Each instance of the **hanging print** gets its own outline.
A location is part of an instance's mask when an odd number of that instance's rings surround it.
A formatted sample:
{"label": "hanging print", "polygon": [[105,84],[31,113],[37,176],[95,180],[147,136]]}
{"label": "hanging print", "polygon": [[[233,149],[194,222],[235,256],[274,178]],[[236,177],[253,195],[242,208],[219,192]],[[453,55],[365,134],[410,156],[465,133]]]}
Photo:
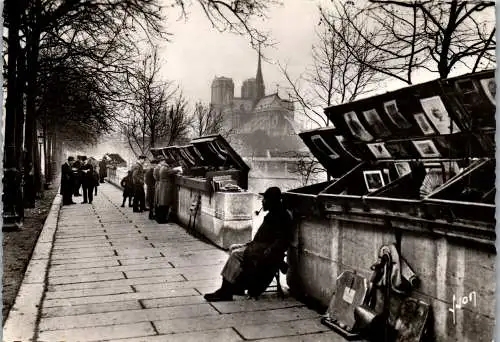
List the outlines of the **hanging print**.
{"label": "hanging print", "polygon": [[424,135],[430,135],[435,134],[435,132],[424,113],[417,113],[419,114],[414,114],[414,117],[418,125],[422,131]]}
{"label": "hanging print", "polygon": [[434,158],[439,157],[441,156],[434,143],[432,140],[423,140],[419,141],[412,141],[412,142],[419,153],[423,158]]}
{"label": "hanging print", "polygon": [[377,136],[382,136],[380,137],[386,136],[390,134],[390,132],[380,117],[375,109],[371,109],[363,112],[364,117],[367,122],[369,125],[373,130]]}
{"label": "hanging print", "polygon": [[427,116],[431,121],[434,125],[440,134],[446,134],[457,133],[461,131],[458,127],[449,116],[444,104],[439,96],[435,96],[430,98],[420,99],[420,101],[423,109]]}
{"label": "hanging print", "polygon": [[408,128],[412,126],[400,112],[398,108],[395,100],[393,100],[384,103],[384,108],[386,113],[389,117],[393,124],[400,128]]}
{"label": "hanging print", "polygon": [[345,114],[344,113],[344,118],[347,125],[352,134],[359,139],[363,141],[369,141],[373,140],[373,136],[369,133],[368,133],[359,120],[355,112],[352,111]]}
{"label": "hanging print", "polygon": [[391,154],[389,152],[386,147],[384,143],[375,143],[371,144],[367,144],[367,146],[375,157],[375,158],[380,159],[388,159],[392,158]]}
{"label": "hanging print", "polygon": [[485,93],[492,104],[496,106],[495,95],[496,97],[496,83],[494,78],[490,78],[488,79],[484,79],[480,80],[481,85]]}

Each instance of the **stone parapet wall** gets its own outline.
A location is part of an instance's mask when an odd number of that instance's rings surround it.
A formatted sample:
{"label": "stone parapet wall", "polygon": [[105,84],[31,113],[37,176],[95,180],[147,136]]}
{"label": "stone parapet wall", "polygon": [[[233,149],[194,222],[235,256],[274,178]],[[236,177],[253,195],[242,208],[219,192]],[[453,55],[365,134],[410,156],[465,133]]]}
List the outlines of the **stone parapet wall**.
{"label": "stone parapet wall", "polygon": [[[251,240],[253,223],[252,217],[253,211],[253,200],[254,194],[247,192],[236,193],[216,192],[212,194],[208,192],[178,185],[177,199],[174,210],[176,216],[179,223],[186,228],[195,230],[221,248],[226,249],[231,245],[237,243],[245,243]],[[195,214],[194,210],[196,201],[199,201],[199,206]]]}
{"label": "stone parapet wall", "polygon": [[[287,279],[292,292],[299,297],[311,299],[326,307],[336,290],[336,278],[344,271],[352,269],[369,280],[372,272],[369,267],[377,261],[379,248],[384,244],[396,243],[396,232],[400,235],[401,252],[421,280],[421,286],[411,295],[432,305],[436,341],[452,341],[488,342],[492,341],[494,326],[495,296],[495,252],[493,247],[451,237],[402,229],[416,222],[400,222],[401,226],[388,225],[387,221],[376,216],[367,217],[362,221],[349,214],[322,217],[310,217],[300,220],[296,230],[294,242],[289,252],[290,269]],[[461,307],[452,312],[454,295],[456,304],[462,300]],[[420,227],[432,232],[434,227]]]}

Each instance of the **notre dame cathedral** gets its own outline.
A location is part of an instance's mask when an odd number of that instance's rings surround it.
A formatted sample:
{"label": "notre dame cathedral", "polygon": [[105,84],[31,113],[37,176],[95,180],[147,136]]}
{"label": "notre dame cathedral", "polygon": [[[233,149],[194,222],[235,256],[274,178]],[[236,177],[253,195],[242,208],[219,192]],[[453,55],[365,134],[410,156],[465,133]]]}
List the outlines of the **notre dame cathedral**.
{"label": "notre dame cathedral", "polygon": [[288,152],[302,150],[304,146],[297,134],[294,119],[294,105],[291,101],[280,98],[278,92],[266,95],[261,62],[261,56],[259,51],[256,77],[243,81],[241,88],[241,97],[235,97],[234,84],[232,78],[222,77],[216,77],[213,81],[211,87],[211,106],[212,110],[220,111],[225,119],[225,126],[231,130],[233,136],[231,140],[237,139],[240,144],[239,152],[244,156],[263,157],[276,157],[284,155]]}

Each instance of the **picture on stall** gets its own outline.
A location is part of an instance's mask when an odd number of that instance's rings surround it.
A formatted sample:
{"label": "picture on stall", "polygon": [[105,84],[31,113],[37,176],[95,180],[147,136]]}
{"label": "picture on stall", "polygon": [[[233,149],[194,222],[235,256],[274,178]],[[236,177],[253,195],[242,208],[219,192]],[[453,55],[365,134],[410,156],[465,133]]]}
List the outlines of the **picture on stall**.
{"label": "picture on stall", "polygon": [[318,150],[329,158],[332,159],[336,159],[340,158],[339,154],[332,149],[324,140],[320,135],[315,135],[311,137],[311,142],[315,145]]}
{"label": "picture on stall", "polygon": [[408,128],[411,126],[410,124],[406,119],[400,112],[398,108],[395,100],[391,100],[393,101],[385,102],[384,104],[384,108],[386,113],[394,124],[395,125],[400,128]]}
{"label": "picture on stall", "polygon": [[363,171],[364,181],[365,179],[365,184],[369,192],[372,192],[384,186],[385,184],[382,173],[380,170],[371,170],[369,171]]}
{"label": "picture on stall", "polygon": [[377,136],[386,136],[390,134],[390,132],[380,117],[375,109],[371,109],[363,112],[364,117],[367,122]]}
{"label": "picture on stall", "polygon": [[451,119],[444,105],[444,104],[439,96],[429,97],[431,98],[420,99],[420,101],[423,109],[427,116],[431,121],[434,125],[440,134],[448,134],[460,132],[460,130],[456,124]]}
{"label": "picture on stall", "polygon": [[411,168],[409,163],[407,162],[398,162],[394,164],[396,171],[400,178],[407,174],[411,173]]}
{"label": "picture on stall", "polygon": [[419,114],[415,114],[414,117],[418,125],[422,131],[424,135],[428,135],[435,134],[435,132],[424,113],[417,113]]}
{"label": "picture on stall", "polygon": [[352,111],[345,114],[344,113],[344,118],[347,125],[352,134],[359,139],[363,141],[369,141],[373,140],[373,136],[367,131],[366,130],[357,117],[355,112]]}
{"label": "picture on stall", "polygon": [[362,160],[361,159],[355,156],[346,146],[345,139],[343,136],[339,135],[335,136],[335,137],[339,143],[340,146],[342,147],[346,154],[358,161]]}
{"label": "picture on stall", "polygon": [[495,102],[496,92],[496,82],[494,78],[490,78],[488,79],[484,79],[480,80],[481,85],[485,93],[492,104],[496,106],[496,100]]}
{"label": "picture on stall", "polygon": [[441,156],[434,143],[432,140],[423,140],[419,141],[412,141],[412,142],[419,153],[423,158],[434,158],[439,157]]}
{"label": "picture on stall", "polygon": [[391,154],[389,152],[386,147],[384,143],[374,143],[372,144],[367,144],[367,146],[370,150],[376,159],[388,159],[392,158]]}

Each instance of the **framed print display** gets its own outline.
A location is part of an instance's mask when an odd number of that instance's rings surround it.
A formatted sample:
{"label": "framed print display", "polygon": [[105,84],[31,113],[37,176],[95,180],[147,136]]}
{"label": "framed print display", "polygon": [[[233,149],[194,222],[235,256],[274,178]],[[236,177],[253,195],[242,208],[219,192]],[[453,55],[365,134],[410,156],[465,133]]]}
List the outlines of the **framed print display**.
{"label": "framed print display", "polygon": [[402,177],[407,174],[411,173],[411,168],[409,163],[407,162],[398,162],[394,164],[396,171],[399,177]]}
{"label": "framed print display", "polygon": [[393,124],[400,128],[408,128],[411,126],[410,124],[406,119],[400,112],[398,108],[395,100],[393,100],[384,103],[384,108],[386,113],[389,117]]}
{"label": "framed print display", "polygon": [[483,90],[492,104],[496,106],[495,95],[496,97],[496,82],[494,78],[490,78],[488,79],[484,79],[480,80],[481,85],[483,89]]}
{"label": "framed print display", "polygon": [[386,147],[384,143],[373,143],[371,144],[367,144],[367,146],[370,150],[376,159],[388,159],[392,158],[391,154],[389,152]]}
{"label": "framed print display", "polygon": [[423,140],[419,141],[412,141],[412,142],[419,153],[423,158],[434,158],[439,157],[441,156],[434,143],[432,140]]}
{"label": "framed print display", "polygon": [[365,179],[365,184],[369,192],[372,192],[384,186],[385,184],[382,173],[380,170],[372,170],[370,171],[363,171],[364,181]]}
{"label": "framed print display", "polygon": [[352,111],[345,114],[344,113],[344,118],[347,125],[352,134],[359,139],[363,141],[369,141],[373,140],[373,136],[369,133],[361,123],[358,118],[355,112]]}
{"label": "framed print display", "polygon": [[340,157],[338,153],[333,150],[324,140],[320,135],[313,135],[311,138],[311,142],[315,145],[317,149],[329,158],[333,160],[337,159]]}
{"label": "framed print display", "polygon": [[363,114],[365,119],[370,127],[372,128],[374,133],[379,136],[385,136],[390,135],[390,131],[389,130],[381,119],[376,110],[375,109],[371,109],[367,111],[363,111]]}
{"label": "framed print display", "polygon": [[435,126],[439,133],[443,134],[447,134],[460,132],[460,130],[450,117],[444,105],[444,104],[439,96],[435,96],[430,98],[420,99],[420,101],[423,109],[427,116]]}
{"label": "framed print display", "polygon": [[419,114],[414,114],[414,117],[418,125],[422,131],[424,135],[430,135],[435,134],[435,132],[424,113],[417,113]]}

